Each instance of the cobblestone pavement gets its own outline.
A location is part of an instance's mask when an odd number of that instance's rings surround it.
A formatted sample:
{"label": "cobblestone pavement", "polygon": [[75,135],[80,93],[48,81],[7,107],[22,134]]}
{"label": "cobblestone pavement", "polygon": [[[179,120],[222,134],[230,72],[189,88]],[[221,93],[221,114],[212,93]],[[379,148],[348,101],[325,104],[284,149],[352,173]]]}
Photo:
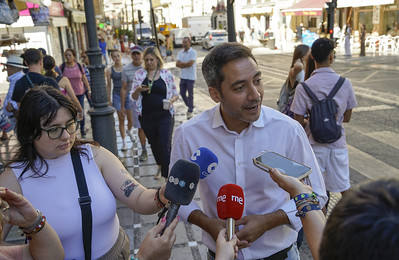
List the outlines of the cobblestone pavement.
{"label": "cobblestone pavement", "polygon": [[[334,68],[352,81],[360,105],[354,112],[351,123],[346,126],[350,161],[351,183],[356,184],[368,179],[373,179],[383,176],[399,176],[399,164],[397,157],[399,147],[398,138],[398,124],[399,90],[395,87],[399,78],[398,57],[370,57],[345,59],[339,56]],[[286,69],[290,62],[291,54],[258,55],[257,58],[263,75],[265,92],[264,99],[264,104],[272,107],[276,107],[275,103],[281,86],[287,75]],[[161,182],[153,178],[157,170],[155,162],[148,145],[149,156],[148,161],[139,164],[138,157],[141,151],[137,144],[128,143],[128,146],[133,148],[123,153],[120,149],[122,144],[120,138],[117,125],[116,125],[118,148],[118,156],[133,176],[146,187],[155,188],[160,186]],[[193,225],[180,222],[176,230],[177,239],[173,249],[171,259],[177,260],[196,259],[206,259],[206,248],[201,241],[201,232],[199,228]],[[157,217],[136,214],[122,204],[118,204],[118,214],[121,224],[128,233],[131,243],[131,254],[135,253],[146,233],[155,224]],[[198,58],[198,77],[195,90],[195,115],[213,106],[214,102],[209,97],[205,83],[200,72],[201,58]],[[9,141],[0,143],[0,155],[2,160],[8,159],[16,150],[16,140],[13,136]],[[175,128],[184,122],[186,108],[180,99],[176,104]],[[312,259],[305,242],[300,251],[302,259]],[[8,238],[8,241],[21,242],[21,238],[15,230]],[[340,194],[332,194],[329,210],[335,205],[340,198]],[[176,76],[179,71],[172,64],[166,64]],[[200,203],[200,199],[197,194],[194,199]],[[203,56],[206,52],[199,50]]]}

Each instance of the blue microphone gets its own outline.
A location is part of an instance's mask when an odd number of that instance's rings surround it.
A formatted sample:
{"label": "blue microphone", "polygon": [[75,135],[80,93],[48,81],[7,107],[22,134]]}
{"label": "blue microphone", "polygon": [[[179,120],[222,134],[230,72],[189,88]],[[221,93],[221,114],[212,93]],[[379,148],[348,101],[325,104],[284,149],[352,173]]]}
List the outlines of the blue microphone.
{"label": "blue microphone", "polygon": [[190,160],[195,163],[200,167],[200,179],[203,179],[214,172],[218,164],[218,159],[216,155],[211,151],[207,148],[203,147],[199,147],[194,153],[191,157]]}

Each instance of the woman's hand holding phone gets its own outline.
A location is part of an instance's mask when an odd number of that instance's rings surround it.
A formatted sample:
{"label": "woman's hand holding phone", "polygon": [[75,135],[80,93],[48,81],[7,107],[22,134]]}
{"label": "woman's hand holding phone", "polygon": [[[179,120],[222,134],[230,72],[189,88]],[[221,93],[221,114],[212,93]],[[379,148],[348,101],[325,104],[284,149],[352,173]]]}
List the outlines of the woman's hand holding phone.
{"label": "woman's hand holding phone", "polygon": [[139,88],[140,92],[150,91],[149,90],[149,86],[145,85],[140,86],[140,90]]}
{"label": "woman's hand holding phone", "polygon": [[299,180],[296,178],[280,173],[277,169],[271,168],[269,171],[269,173],[274,182],[276,182],[280,188],[281,188],[289,193],[291,197],[294,197],[300,194],[305,193],[311,193],[313,189],[309,186],[303,183]]}

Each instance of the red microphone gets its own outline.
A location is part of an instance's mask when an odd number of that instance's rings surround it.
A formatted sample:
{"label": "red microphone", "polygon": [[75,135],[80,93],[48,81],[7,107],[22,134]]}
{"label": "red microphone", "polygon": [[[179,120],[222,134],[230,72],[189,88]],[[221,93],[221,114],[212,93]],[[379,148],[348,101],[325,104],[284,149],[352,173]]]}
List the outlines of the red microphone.
{"label": "red microphone", "polygon": [[241,218],[243,213],[244,207],[244,195],[243,191],[241,187],[235,184],[226,184],[219,189],[217,200],[217,207],[218,217],[222,219],[227,219],[226,225],[227,235],[228,240],[231,240],[235,232],[235,221]]}

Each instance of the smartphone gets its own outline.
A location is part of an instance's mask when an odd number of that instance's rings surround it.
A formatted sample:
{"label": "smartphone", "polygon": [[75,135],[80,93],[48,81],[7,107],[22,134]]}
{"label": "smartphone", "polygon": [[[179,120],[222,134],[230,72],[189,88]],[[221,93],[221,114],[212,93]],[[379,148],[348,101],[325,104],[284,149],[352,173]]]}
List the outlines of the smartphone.
{"label": "smartphone", "polygon": [[274,152],[267,151],[263,151],[260,155],[254,158],[253,159],[254,165],[258,167],[267,172],[272,168],[274,168],[278,170],[282,173],[299,179],[300,180],[307,177],[311,172],[311,168],[302,164],[296,162],[286,157]]}

